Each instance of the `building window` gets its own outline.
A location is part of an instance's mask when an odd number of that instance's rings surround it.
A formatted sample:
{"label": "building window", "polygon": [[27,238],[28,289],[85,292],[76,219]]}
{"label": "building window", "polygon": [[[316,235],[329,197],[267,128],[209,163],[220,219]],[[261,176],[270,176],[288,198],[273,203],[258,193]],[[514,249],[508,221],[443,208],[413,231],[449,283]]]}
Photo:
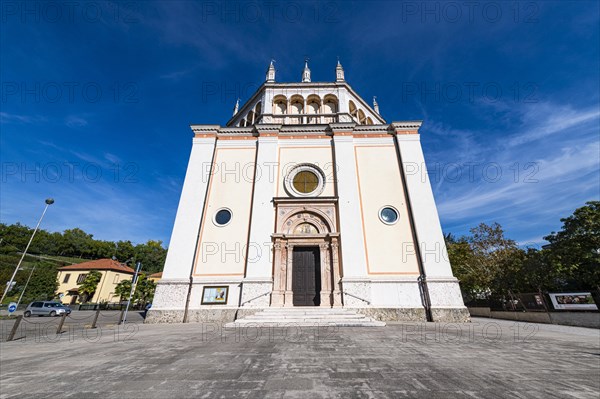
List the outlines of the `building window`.
{"label": "building window", "polygon": [[68,283],[70,276],[70,274],[65,274],[63,281],[63,283]]}
{"label": "building window", "polygon": [[306,194],[310,193],[316,190],[319,184],[319,180],[317,175],[311,171],[306,170],[298,173],[294,176],[293,181],[293,185],[296,190],[301,193]]}
{"label": "building window", "polygon": [[232,218],[232,213],[230,209],[226,208],[220,208],[215,214],[213,219],[213,223],[218,226],[225,226],[230,223],[230,222]]}
{"label": "building window", "polygon": [[82,283],[85,279],[87,275],[87,274],[83,273],[85,274],[79,274],[78,279],[77,277],[77,282],[78,284]]}
{"label": "building window", "polygon": [[398,211],[394,208],[390,206],[386,206],[382,208],[381,208],[379,212],[379,217],[382,222],[389,225],[395,224],[398,220],[399,219],[399,215]]}
{"label": "building window", "polygon": [[113,283],[119,283],[119,274],[116,274],[114,278]]}
{"label": "building window", "polygon": [[315,166],[310,164],[301,164],[292,169],[288,174],[285,180],[285,187],[288,193],[292,196],[299,197],[318,196],[324,189],[325,176],[323,172]]}

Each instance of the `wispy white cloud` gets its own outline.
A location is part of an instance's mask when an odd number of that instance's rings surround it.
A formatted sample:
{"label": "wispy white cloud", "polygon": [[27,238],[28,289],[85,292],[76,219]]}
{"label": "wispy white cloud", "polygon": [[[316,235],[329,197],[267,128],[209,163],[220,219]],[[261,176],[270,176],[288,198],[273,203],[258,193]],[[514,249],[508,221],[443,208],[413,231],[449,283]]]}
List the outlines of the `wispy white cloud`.
{"label": "wispy white cloud", "polygon": [[583,109],[575,109],[570,106],[559,106],[549,103],[537,103],[525,108],[523,116],[523,126],[521,131],[510,138],[507,144],[511,147],[528,143],[554,135],[562,132],[568,134],[567,130],[576,127],[581,127],[581,125],[592,124],[597,128],[600,115],[600,111],[597,106]]}
{"label": "wispy white cloud", "polygon": [[[525,232],[531,229],[544,232],[538,239],[519,240],[524,243],[530,241],[538,244],[543,242],[542,236],[559,227],[559,219],[569,215],[573,210],[586,202],[600,197],[600,143],[596,126],[600,115],[593,107],[576,107],[546,103],[532,106],[515,107],[511,112],[517,115],[517,124],[505,127],[501,126],[495,127],[512,133],[502,136],[496,131],[491,132],[497,145],[490,145],[486,138],[490,132],[454,130],[447,126],[441,130],[435,123],[432,130],[438,133],[466,137],[470,140],[488,143],[487,147],[481,146],[476,152],[468,150],[463,143],[454,144],[449,138],[448,152],[444,159],[466,159],[461,155],[466,152],[471,161],[482,165],[475,171],[475,180],[469,181],[463,169],[463,178],[456,182],[448,181],[447,176],[442,176],[442,182],[433,182],[440,214],[444,224],[465,232],[464,224],[471,220],[471,226],[483,222],[499,221],[514,232]],[[498,180],[486,178],[482,170],[486,165],[495,165],[492,172],[498,167],[503,173]]]}
{"label": "wispy white cloud", "polygon": [[113,154],[109,153],[105,153],[104,156],[104,158],[113,164],[121,164],[122,162],[122,160],[117,156]]}
{"label": "wispy white cloud", "polygon": [[37,124],[42,123],[47,121],[47,118],[39,115],[22,115],[4,112],[0,112],[0,123],[3,124],[11,123],[32,124]]}
{"label": "wispy white cloud", "polygon": [[68,127],[73,128],[83,127],[88,125],[88,121],[82,117],[73,115],[69,116],[65,118],[65,123]]}

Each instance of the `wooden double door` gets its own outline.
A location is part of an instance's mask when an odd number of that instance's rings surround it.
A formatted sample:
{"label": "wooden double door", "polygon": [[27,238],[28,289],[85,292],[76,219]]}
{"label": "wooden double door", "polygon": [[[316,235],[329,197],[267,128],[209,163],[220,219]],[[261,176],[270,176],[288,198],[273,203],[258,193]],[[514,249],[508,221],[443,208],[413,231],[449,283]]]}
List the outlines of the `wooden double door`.
{"label": "wooden double door", "polygon": [[320,306],[321,279],[320,260],[320,252],[318,246],[310,246],[304,247],[300,247],[294,247],[293,252],[293,264],[292,268],[293,272],[292,279],[293,301],[294,306]]}

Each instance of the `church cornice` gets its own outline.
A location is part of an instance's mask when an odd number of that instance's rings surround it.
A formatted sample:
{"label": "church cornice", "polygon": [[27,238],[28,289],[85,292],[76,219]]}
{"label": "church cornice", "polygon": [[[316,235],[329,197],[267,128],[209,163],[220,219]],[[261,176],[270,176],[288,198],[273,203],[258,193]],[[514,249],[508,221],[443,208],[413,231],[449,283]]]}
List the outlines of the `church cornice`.
{"label": "church cornice", "polygon": [[196,138],[217,137],[218,139],[231,140],[246,140],[256,137],[277,137],[280,139],[320,139],[340,135],[348,135],[358,137],[382,137],[388,134],[418,134],[423,121],[402,121],[389,124],[371,125],[358,125],[354,122],[324,124],[314,125],[292,125],[270,124],[259,124],[254,126],[244,127],[224,127],[217,125],[192,125],[190,126]]}
{"label": "church cornice", "polygon": [[400,134],[419,134],[419,130],[422,125],[422,121],[403,121],[399,122],[392,122],[390,125],[391,129],[391,133]]}
{"label": "church cornice", "polygon": [[410,121],[392,122],[390,125],[396,130],[404,130],[408,129],[410,130],[419,129],[422,125],[423,121],[422,120],[419,120],[415,121]]}

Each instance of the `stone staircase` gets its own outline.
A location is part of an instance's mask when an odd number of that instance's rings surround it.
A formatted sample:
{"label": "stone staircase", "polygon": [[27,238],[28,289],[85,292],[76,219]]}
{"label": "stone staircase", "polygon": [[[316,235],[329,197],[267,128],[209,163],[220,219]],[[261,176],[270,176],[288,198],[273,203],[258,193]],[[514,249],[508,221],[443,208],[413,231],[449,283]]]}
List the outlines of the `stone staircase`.
{"label": "stone staircase", "polygon": [[225,325],[226,328],[248,326],[268,326],[273,327],[300,326],[312,326],[316,327],[321,326],[358,327],[382,327],[386,325],[384,322],[378,321],[349,309],[339,308],[303,307],[295,307],[291,308],[266,308],[254,314],[239,319],[234,322]]}

